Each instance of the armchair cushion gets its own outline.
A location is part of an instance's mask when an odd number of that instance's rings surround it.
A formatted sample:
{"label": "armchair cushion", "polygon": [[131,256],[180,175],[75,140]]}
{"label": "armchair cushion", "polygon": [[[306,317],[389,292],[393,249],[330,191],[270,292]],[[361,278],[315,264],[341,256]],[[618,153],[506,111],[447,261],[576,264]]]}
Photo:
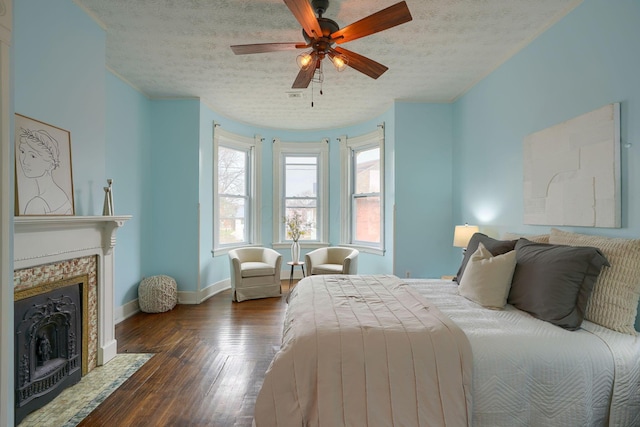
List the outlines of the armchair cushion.
{"label": "armchair cushion", "polygon": [[242,262],[241,265],[241,276],[244,278],[249,277],[264,276],[275,275],[275,265],[271,265],[263,262]]}
{"label": "armchair cushion", "polygon": [[311,274],[343,274],[343,265],[341,264],[322,264],[313,267],[313,273]]}

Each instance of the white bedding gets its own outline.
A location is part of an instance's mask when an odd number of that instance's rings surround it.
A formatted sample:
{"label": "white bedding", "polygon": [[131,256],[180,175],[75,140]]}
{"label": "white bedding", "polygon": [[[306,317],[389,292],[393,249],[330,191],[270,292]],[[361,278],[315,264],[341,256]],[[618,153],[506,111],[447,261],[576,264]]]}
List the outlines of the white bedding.
{"label": "white bedding", "polygon": [[471,406],[472,356],[468,341],[462,331],[433,305],[420,296],[414,289],[393,276],[362,276],[322,275],[304,278],[292,292],[285,320],[282,346],[272,361],[256,401],[254,419],[256,426],[325,426],[329,427],[348,426],[432,426],[462,427],[470,425]]}
{"label": "white bedding", "polygon": [[586,321],[578,331],[568,331],[537,319],[509,305],[502,311],[486,309],[458,295],[456,283],[449,281],[417,279],[403,279],[428,300],[432,301],[465,332],[471,345],[473,356],[473,380],[472,387],[473,409],[472,426],[640,426],[640,338],[615,332]]}

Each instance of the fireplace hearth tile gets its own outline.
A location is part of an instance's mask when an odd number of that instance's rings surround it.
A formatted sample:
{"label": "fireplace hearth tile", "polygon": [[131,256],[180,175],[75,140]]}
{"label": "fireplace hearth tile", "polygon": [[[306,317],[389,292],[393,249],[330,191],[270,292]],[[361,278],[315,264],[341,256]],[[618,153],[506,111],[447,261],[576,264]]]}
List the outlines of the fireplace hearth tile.
{"label": "fireplace hearth tile", "polygon": [[73,386],[68,388],[47,405],[27,416],[18,427],[33,427],[54,426],[73,427],[77,425],[101,403],[149,360],[154,354],[135,354],[121,353],[105,365],[98,367],[82,378],[80,382]]}

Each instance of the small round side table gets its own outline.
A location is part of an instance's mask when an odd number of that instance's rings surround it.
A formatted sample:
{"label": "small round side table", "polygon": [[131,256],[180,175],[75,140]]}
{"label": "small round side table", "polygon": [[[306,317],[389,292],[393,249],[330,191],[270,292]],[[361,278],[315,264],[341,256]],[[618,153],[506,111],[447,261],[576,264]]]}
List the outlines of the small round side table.
{"label": "small round side table", "polygon": [[287,262],[288,265],[291,266],[289,281],[289,290],[287,298],[287,302],[292,289],[292,288],[294,272],[294,268],[297,266],[301,266],[302,274],[303,278],[306,277],[304,266],[304,264],[305,263],[297,261],[299,262]]}

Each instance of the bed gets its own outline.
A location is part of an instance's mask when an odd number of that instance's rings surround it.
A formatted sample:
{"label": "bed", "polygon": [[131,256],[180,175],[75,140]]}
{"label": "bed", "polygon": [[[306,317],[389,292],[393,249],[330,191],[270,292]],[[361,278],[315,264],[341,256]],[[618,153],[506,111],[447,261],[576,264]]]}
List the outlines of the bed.
{"label": "bed", "polygon": [[[621,333],[584,319],[574,331],[507,304],[500,310],[489,309],[460,294],[460,284],[450,281],[427,279],[401,279],[390,275],[328,276],[305,277],[293,290],[285,318],[282,346],[272,361],[257,399],[254,419],[256,426],[538,426],[640,426],[640,339],[636,333]],[[608,259],[613,259],[609,271],[621,262],[607,250]]]}

